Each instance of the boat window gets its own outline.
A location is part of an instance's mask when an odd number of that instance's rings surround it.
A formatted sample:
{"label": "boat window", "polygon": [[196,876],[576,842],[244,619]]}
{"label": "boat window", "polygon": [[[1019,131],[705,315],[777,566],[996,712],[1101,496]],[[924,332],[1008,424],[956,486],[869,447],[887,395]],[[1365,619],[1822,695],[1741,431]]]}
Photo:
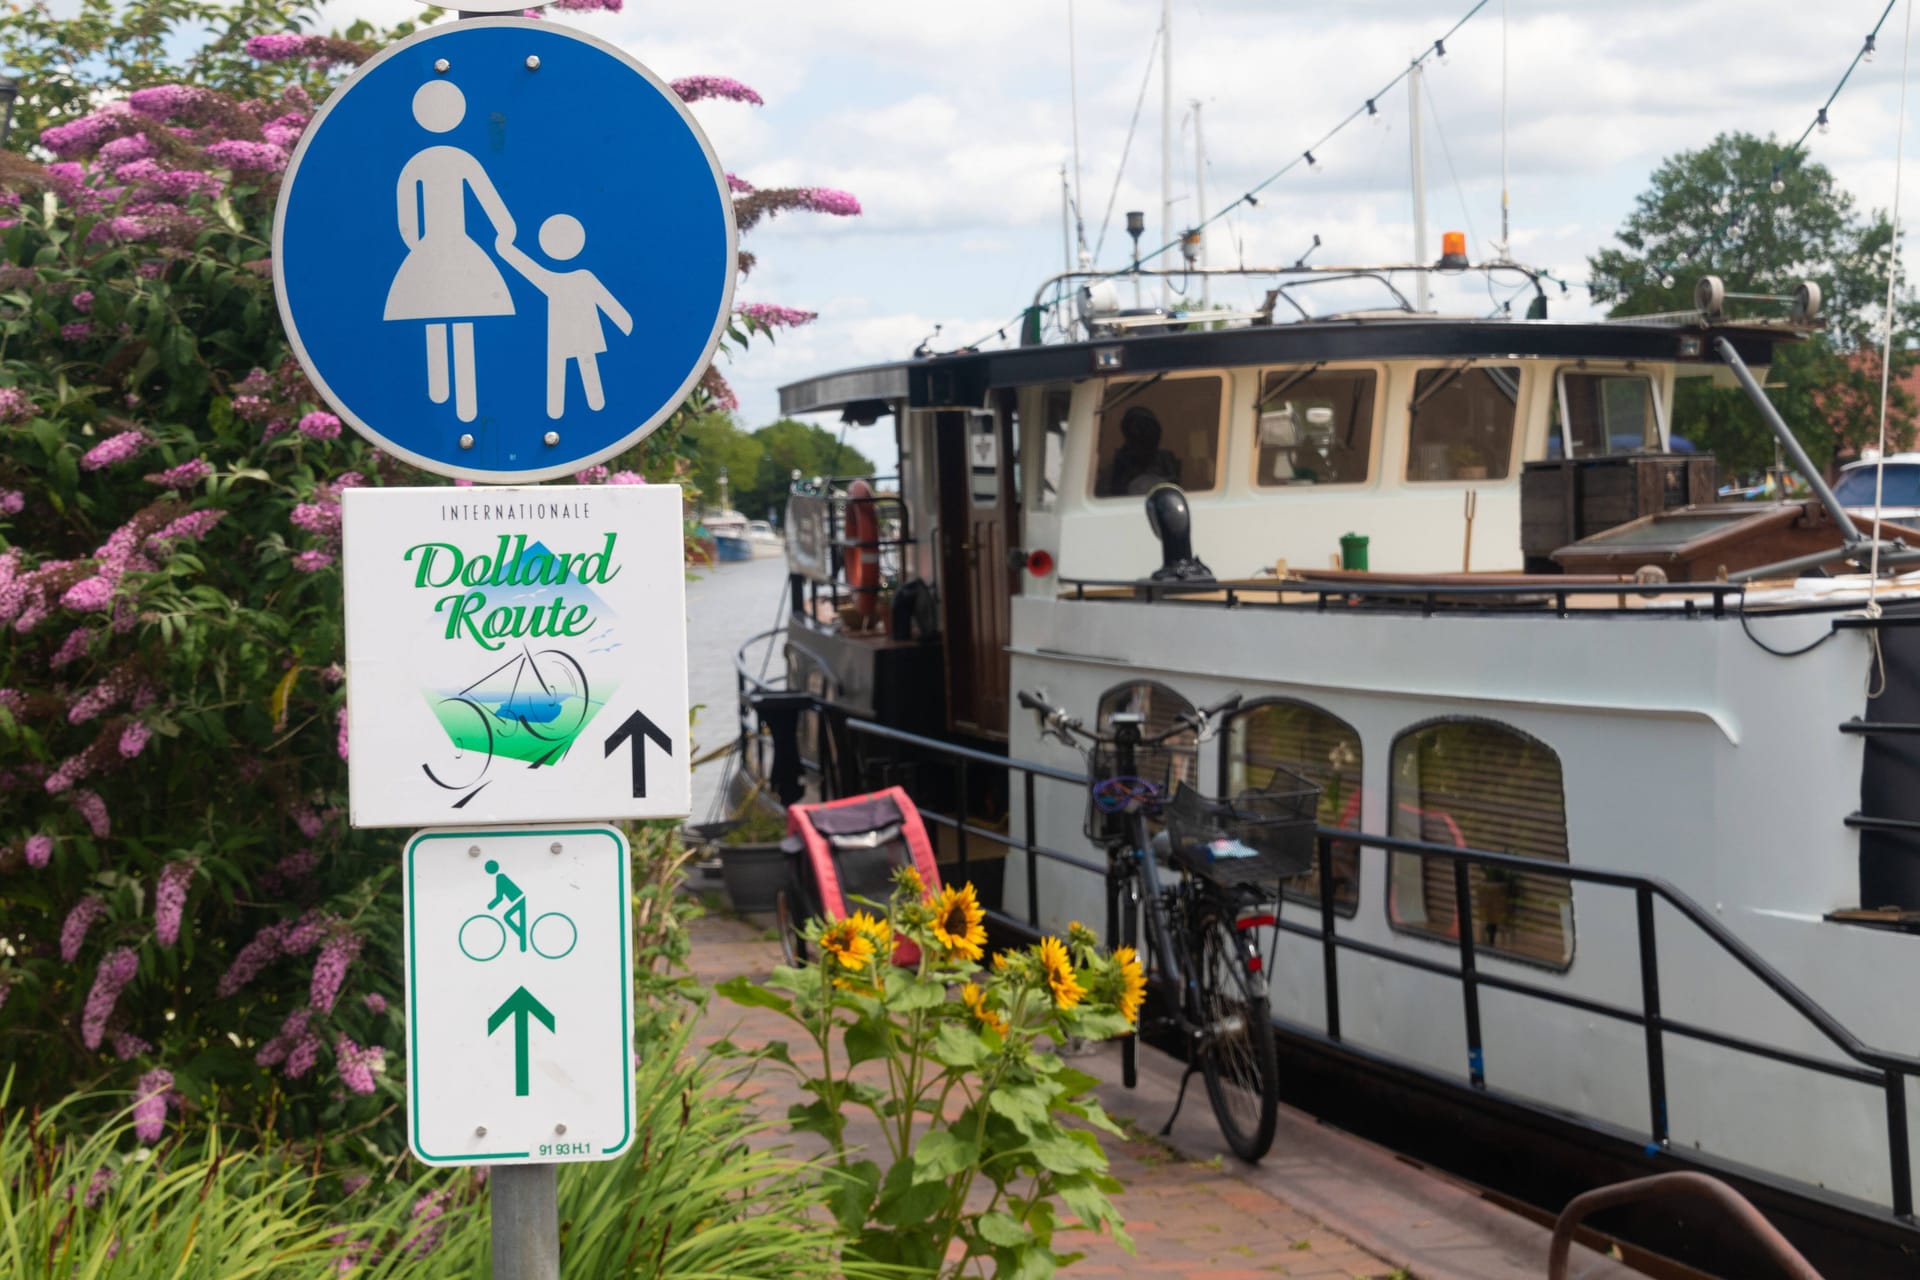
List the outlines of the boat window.
{"label": "boat window", "polygon": [[1171,481],[1192,494],[1215,488],[1223,380],[1217,376],[1170,378],[1163,375],[1145,379],[1109,381],[1104,387],[1095,452],[1094,497],[1116,497],[1144,494],[1158,484]]}
{"label": "boat window", "polygon": [[1406,476],[1408,481],[1446,481],[1504,479],[1509,472],[1518,396],[1519,372],[1518,366],[1458,366],[1418,371],[1409,408],[1410,434]]}
{"label": "boat window", "polygon": [[[1884,482],[1881,492],[1882,505],[1889,507],[1900,506],[1905,507],[1920,506],[1920,465],[1887,463],[1884,467]],[[1835,488],[1836,497],[1844,506],[1872,508],[1876,500],[1876,466],[1863,465],[1843,471]]]}
{"label": "boat window", "polygon": [[[1112,687],[1103,694],[1098,705],[1098,726],[1102,731],[1112,729],[1111,717],[1117,713],[1137,713],[1146,717],[1141,729],[1142,737],[1151,737],[1178,725],[1181,715],[1191,715],[1195,710],[1194,704],[1169,686],[1152,681],[1138,681]],[[1136,758],[1136,775],[1171,790],[1176,783],[1197,784],[1198,745],[1194,734],[1190,731],[1170,737],[1164,749],[1154,749]]]}
{"label": "boat window", "polygon": [[1566,456],[1565,436],[1571,435],[1572,455],[1579,458],[1660,450],[1661,444],[1652,378],[1641,374],[1567,372],[1560,374],[1558,392],[1551,404],[1548,458]]}
{"label": "boat window", "polygon": [[[1508,726],[1482,720],[1447,720],[1413,728],[1395,741],[1391,759],[1390,830],[1395,837],[1562,862],[1568,859],[1561,767],[1556,754],[1542,742]],[[1556,877],[1471,866],[1468,874],[1477,947],[1484,951],[1562,969],[1571,964],[1575,945],[1570,883]],[[1437,856],[1395,854],[1390,857],[1389,918],[1394,928],[1457,941],[1459,925],[1453,860]]]}
{"label": "boat window", "polygon": [[1263,486],[1349,484],[1365,482],[1368,478],[1373,428],[1376,374],[1369,370],[1276,370],[1265,376],[1256,410],[1256,483]]}
{"label": "boat window", "polygon": [[[1243,707],[1229,720],[1224,754],[1226,795],[1266,786],[1275,768],[1286,768],[1322,788],[1317,818],[1321,825],[1359,830],[1362,751],[1359,733],[1345,721],[1312,704],[1274,700]],[[1332,851],[1335,908],[1342,916],[1353,916],[1358,905],[1360,865],[1359,847],[1351,841],[1336,841]],[[1288,882],[1283,888],[1288,898],[1318,905],[1320,895],[1318,866],[1311,873]]]}
{"label": "boat window", "polygon": [[968,414],[967,425],[972,501],[975,506],[992,507],[999,501],[999,444],[996,416],[990,411],[973,411]]}

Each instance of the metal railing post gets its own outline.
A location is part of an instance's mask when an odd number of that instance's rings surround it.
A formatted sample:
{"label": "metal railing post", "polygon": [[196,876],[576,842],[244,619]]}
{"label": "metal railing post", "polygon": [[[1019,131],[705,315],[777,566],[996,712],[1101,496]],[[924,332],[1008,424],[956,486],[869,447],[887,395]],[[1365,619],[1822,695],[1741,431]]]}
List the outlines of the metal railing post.
{"label": "metal railing post", "polygon": [[1476,1089],[1485,1089],[1484,1054],[1479,1004],[1474,927],[1468,865],[1464,860],[1455,857],[1453,864],[1460,951],[1460,975],[1463,997],[1470,1083]]}
{"label": "metal railing post", "polygon": [[1657,950],[1653,897],[1650,887],[1641,884],[1635,889],[1650,1113],[1650,1130],[1653,1143],[1664,1148],[1669,1142],[1667,1097],[1664,1067],[1664,1045],[1658,975]]}
{"label": "metal railing post", "polygon": [[1338,945],[1335,933],[1335,910],[1332,868],[1332,839],[1321,835],[1318,842],[1318,857],[1320,881],[1320,909],[1322,936],[1323,977],[1325,990],[1326,1032],[1330,1040],[1338,1043],[1341,1038],[1340,1011],[1337,959]]}
{"label": "metal railing post", "polygon": [[1892,1211],[1897,1216],[1910,1221],[1913,1217],[1913,1199],[1904,1074],[1889,1067],[1886,1071],[1886,1104],[1889,1144]]}
{"label": "metal railing post", "polygon": [[[1039,914],[1037,910],[1037,892],[1036,819],[1035,776],[1031,770],[1022,770],[1024,785],[1025,870],[1027,892],[1028,924],[1037,924]],[[1109,948],[1114,944],[1116,922],[1109,894],[1109,925],[1106,941]]]}

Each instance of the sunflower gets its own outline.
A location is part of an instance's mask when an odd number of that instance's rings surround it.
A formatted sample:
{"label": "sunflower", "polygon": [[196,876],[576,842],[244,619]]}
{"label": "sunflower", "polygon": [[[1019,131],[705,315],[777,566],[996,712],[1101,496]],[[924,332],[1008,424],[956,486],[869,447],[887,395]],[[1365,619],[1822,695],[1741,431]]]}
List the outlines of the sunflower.
{"label": "sunflower", "polygon": [[927,897],[924,881],[914,866],[907,864],[896,869],[894,877],[896,885],[902,890],[909,894],[912,900],[919,901]]}
{"label": "sunflower", "polygon": [[856,932],[870,940],[876,954],[890,953],[893,945],[891,927],[886,919],[877,917],[865,911],[852,913],[848,921]]}
{"label": "sunflower", "polygon": [[839,967],[849,971],[858,971],[864,969],[877,952],[874,943],[853,919],[843,919],[828,926],[821,934],[819,944],[825,954],[832,957]]}
{"label": "sunflower", "polygon": [[1064,945],[1058,938],[1049,936],[1041,940],[1038,949],[1038,956],[1056,1007],[1062,1011],[1071,1010],[1086,994],[1077,978]]}
{"label": "sunflower", "polygon": [[931,926],[935,937],[950,955],[971,961],[982,959],[987,938],[984,926],[984,911],[978,902],[974,887],[969,883],[956,890],[950,887],[943,888],[934,906]]}
{"label": "sunflower", "polygon": [[1137,1023],[1139,1012],[1144,1001],[1146,986],[1143,968],[1133,948],[1124,946],[1116,949],[1111,955],[1118,967],[1121,978],[1121,989],[1116,1001],[1119,1010],[1130,1024]]}
{"label": "sunflower", "polygon": [[1004,1017],[986,1006],[984,993],[976,984],[968,983],[961,987],[960,993],[963,1001],[974,1017],[983,1025],[1004,1036],[1008,1030],[1008,1024]]}

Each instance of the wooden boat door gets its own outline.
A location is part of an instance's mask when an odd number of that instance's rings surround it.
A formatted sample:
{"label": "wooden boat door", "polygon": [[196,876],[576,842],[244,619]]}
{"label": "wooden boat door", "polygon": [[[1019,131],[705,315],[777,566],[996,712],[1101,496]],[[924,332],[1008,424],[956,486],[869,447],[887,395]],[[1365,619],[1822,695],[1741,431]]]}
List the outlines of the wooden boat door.
{"label": "wooden boat door", "polygon": [[936,430],[939,485],[943,628],[947,646],[947,704],[951,730],[1004,741],[1008,720],[1009,680],[1010,598],[1020,583],[1010,566],[1010,532],[1017,527],[1017,473],[1014,466],[1014,399],[1010,392],[996,393],[993,409],[942,412]]}

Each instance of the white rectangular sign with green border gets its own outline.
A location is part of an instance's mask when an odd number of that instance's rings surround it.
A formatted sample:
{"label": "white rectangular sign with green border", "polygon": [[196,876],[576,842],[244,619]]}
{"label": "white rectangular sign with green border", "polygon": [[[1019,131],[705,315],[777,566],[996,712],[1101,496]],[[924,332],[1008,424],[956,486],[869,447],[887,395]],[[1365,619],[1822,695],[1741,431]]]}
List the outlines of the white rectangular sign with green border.
{"label": "white rectangular sign with green border", "polygon": [[608,825],[559,823],[544,826],[426,830],[411,837],[403,854],[409,1143],[418,1159],[436,1165],[546,1163],[614,1158],[632,1141],[634,1080],[629,847],[621,831]]}
{"label": "white rectangular sign with green border", "polygon": [[682,504],[678,486],[619,485],[468,488],[354,488],[343,496],[350,805],[353,826],[378,827],[685,816],[691,799]]}

